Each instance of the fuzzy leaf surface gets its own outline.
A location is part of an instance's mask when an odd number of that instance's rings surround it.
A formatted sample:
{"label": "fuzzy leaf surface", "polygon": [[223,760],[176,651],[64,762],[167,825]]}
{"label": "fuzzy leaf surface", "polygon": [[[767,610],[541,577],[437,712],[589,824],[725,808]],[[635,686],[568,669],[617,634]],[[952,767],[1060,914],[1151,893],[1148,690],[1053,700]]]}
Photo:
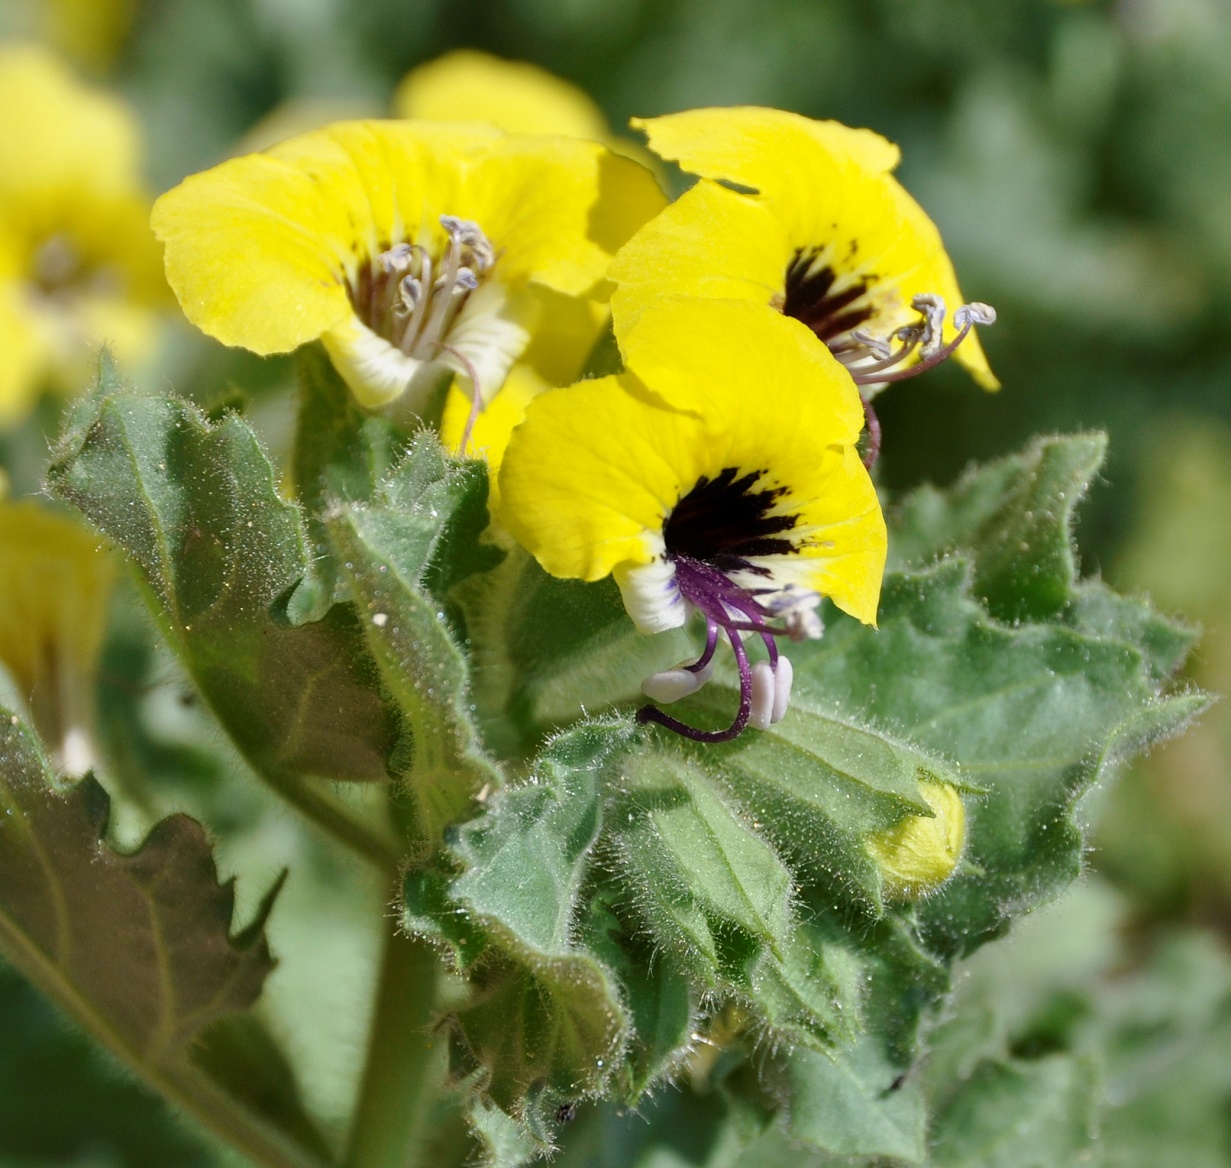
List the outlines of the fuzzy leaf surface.
{"label": "fuzzy leaf surface", "polygon": [[1078,1164],[1087,1159],[1094,1139],[1099,1089],[1096,1068],[1089,1060],[1056,1055],[1036,1060],[988,1060],[979,1064],[965,1084],[936,1117],[932,1137],[932,1168],[1054,1168],[1058,1165]]}
{"label": "fuzzy leaf surface", "polygon": [[[894,826],[906,815],[932,817],[932,810],[918,789],[920,780],[960,786],[962,780],[940,752],[929,753],[829,700],[828,695],[801,688],[785,718],[767,731],[742,735],[735,741],[690,752],[695,765],[720,777],[747,817],[798,870],[835,887],[844,899],[879,914],[883,910],[882,875],[863,845],[869,834]],[[728,680],[719,680],[679,706],[686,721],[706,727],[725,725],[738,703],[738,694]]]}
{"label": "fuzzy leaf surface", "polygon": [[897,1070],[888,1062],[875,1042],[867,1039],[833,1056],[802,1048],[794,1051],[787,1062],[792,1101],[788,1128],[796,1141],[839,1157],[880,1156],[910,1164],[926,1162],[926,1112],[922,1095],[913,1083],[900,1081]]}
{"label": "fuzzy leaf surface", "polygon": [[274,895],[267,896],[254,921],[239,934],[232,934],[233,886],[220,883],[204,828],[184,814],[161,820],[134,853],[119,853],[104,840],[111,802],[92,777],[60,791],[32,732],[5,711],[0,724],[0,952],[97,1040],[162,1090],[188,1106],[224,1090],[277,1145],[290,1141],[315,1160],[326,1155],[325,1145],[305,1111],[287,1064],[267,1033],[245,1012],[255,1003],[274,964],[263,930]]}
{"label": "fuzzy leaf surface", "polygon": [[[327,522],[329,537],[363,620],[365,638],[387,689],[402,712],[409,735],[410,761],[405,778],[418,800],[425,836],[436,840],[446,824],[467,817],[472,809],[471,798],[484,784],[500,782],[499,770],[483,751],[469,709],[469,676],[466,657],[447,621],[441,602],[429,591],[428,580],[436,579],[442,592],[450,585],[437,568],[437,551],[457,545],[476,544],[486,517],[487,478],[481,463],[448,463],[433,435],[421,435],[370,504],[349,504],[336,509]],[[458,554],[453,551],[447,571],[457,572]]]}
{"label": "fuzzy leaf surface", "polygon": [[[573,927],[592,850],[602,826],[602,780],[629,733],[622,723],[582,725],[547,745],[528,780],[494,793],[484,815],[457,829],[450,850],[462,868],[439,912],[460,914],[480,927],[493,948],[471,973],[472,999],[455,1014],[454,1062],[457,1073],[479,1073],[485,1093],[504,1111],[526,1121],[555,1102],[593,1096],[607,1083],[628,1039],[629,1020],[611,970],[574,938]],[[533,1088],[538,1101],[527,1100]]]}
{"label": "fuzzy leaf surface", "polygon": [[1161,696],[1144,654],[1125,637],[1094,636],[1057,624],[1005,627],[991,620],[970,592],[970,572],[964,561],[950,559],[919,573],[894,574],[886,581],[876,633],[844,620],[833,627],[824,641],[794,655],[802,690],[822,693],[857,715],[954,761],[958,775],[987,791],[981,798],[967,798],[967,842],[963,867],[941,892],[918,906],[918,918],[927,942],[943,956],[967,953],[1005,930],[1012,918],[1057,895],[1082,869],[1082,833],[1073,811],[1077,800],[1104,772],[1148,743],[1175,731],[1207,703],[1200,695]]}
{"label": "fuzzy leaf surface", "polygon": [[388,421],[362,412],[321,346],[309,344],[297,354],[299,405],[291,465],[297,497],[306,512],[309,532],[316,555],[315,572],[291,597],[287,613],[296,624],[321,618],[338,598],[338,567],[327,538],[322,517],[327,510],[339,503],[371,501],[378,485],[395,461],[400,442],[396,428]]}
{"label": "fuzzy leaf surface", "polygon": [[386,761],[395,741],[395,722],[380,693],[375,669],[366,654],[354,612],[336,605],[323,620],[292,628],[283,611],[308,572],[306,531],[300,510],[278,496],[271,465],[248,425],[232,414],[214,425],[188,402],[120,392],[101,398],[64,438],[48,471],[51,488],[126,552],[138,569],[156,617],[211,707],[253,766],[270,776],[315,775],[347,781],[386,778]]}
{"label": "fuzzy leaf surface", "polygon": [[985,599],[992,616],[1005,621],[1046,618],[1060,612],[1067,602],[1077,571],[1072,529],[1075,511],[1106,455],[1107,437],[1100,433],[1038,438],[1019,454],[974,468],[944,493],[928,485],[911,494],[900,505],[891,544],[891,568],[924,561],[963,548],[973,552],[975,593]]}
{"label": "fuzzy leaf surface", "polygon": [[515,548],[497,569],[466,583],[458,592],[474,651],[475,697],[490,736],[511,752],[525,750],[542,729],[570,723],[588,711],[636,698],[645,677],[696,655],[694,641],[683,628],[649,637],[636,632],[626,614],[617,587],[610,578],[593,583],[550,577],[526,552]]}

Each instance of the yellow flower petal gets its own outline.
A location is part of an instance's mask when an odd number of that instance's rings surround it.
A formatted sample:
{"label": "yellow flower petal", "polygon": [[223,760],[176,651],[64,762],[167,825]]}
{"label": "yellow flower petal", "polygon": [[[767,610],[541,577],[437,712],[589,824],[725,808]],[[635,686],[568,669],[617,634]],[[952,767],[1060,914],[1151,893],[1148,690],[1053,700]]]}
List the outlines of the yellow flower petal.
{"label": "yellow flower petal", "polygon": [[556,134],[602,141],[609,135],[604,115],[584,91],[534,65],[506,60],[478,50],[464,49],[451,52],[411,71],[397,87],[392,104],[397,117],[435,121],[484,121],[510,132],[530,134]]}
{"label": "yellow flower petal", "polygon": [[168,299],[159,252],[148,226],[148,200],[140,187],[138,133],[134,118],[120,100],[80,85],[51,54],[33,47],[0,48],[0,321],[0,427],[20,421],[45,385],[78,390],[95,364],[97,345],[110,342],[126,361],[142,358],[157,336],[157,309]]}
{"label": "yellow flower petal", "polygon": [[723,179],[768,194],[776,194],[793,168],[804,167],[804,181],[817,177],[817,167],[823,172],[826,157],[847,157],[859,167],[873,173],[887,173],[895,168],[901,155],[897,147],[872,130],[851,128],[834,121],[815,121],[790,112],[760,107],[730,107],[697,109],[650,119],[634,118],[629,124],[647,134],[650,148],[661,157],[678,162],[685,171],[713,179]]}
{"label": "yellow flower petal", "polygon": [[[741,588],[795,588],[821,593],[861,620],[873,622],[885,556],[885,528],[875,491],[852,445],[858,429],[850,421],[853,386],[836,362],[812,360],[819,348],[802,344],[796,329],[738,304],[678,302],[664,307],[661,322],[642,319],[646,339],[639,353],[644,382],[631,374],[582,383],[535,398],[511,440],[500,472],[501,520],[551,574],[594,581],[614,571],[628,602],[635,591],[629,570],[660,563],[674,553],[668,523],[683,498],[708,483],[747,478],[776,522],[767,530],[786,533],[764,545],[732,535],[750,565],[727,573]],[[674,364],[663,343],[673,331],[680,345]],[[700,324],[700,311],[715,317],[702,336],[689,336]],[[653,613],[632,612],[641,627],[655,627]],[[773,352],[767,364],[748,356]],[[725,517],[710,516],[720,534]],[[705,367],[694,365],[707,346]]]}
{"label": "yellow flower petal", "polygon": [[[741,385],[749,394],[741,406],[760,416],[780,415],[789,421],[798,400],[800,384],[806,383],[814,392],[807,409],[812,438],[821,443],[854,446],[865,424],[865,414],[856,386],[837,360],[798,323],[743,300],[708,300],[681,296],[662,300],[640,316],[621,339],[626,366],[670,406],[703,414],[716,409],[732,409],[732,402],[713,398],[717,387]],[[730,429],[742,429],[743,414],[730,417]]]}
{"label": "yellow flower petal", "polygon": [[[678,293],[743,297],[773,306],[808,323],[826,343],[844,343],[855,328],[885,339],[919,318],[911,302],[919,294],[939,294],[952,311],[962,302],[957,281],[936,227],[890,173],[898,158],[896,147],[873,133],[766,108],[704,109],[633,122],[648,133],[652,148],[706,179],[635,236],[613,262],[612,277],[620,285],[613,299],[618,332],[655,298]],[[954,354],[984,388],[997,388],[976,335],[969,334]],[[957,334],[951,316],[942,331],[946,342]],[[744,194],[717,185],[719,180],[749,189]]]}
{"label": "yellow flower petal", "polygon": [[10,428],[25,418],[37,399],[38,392],[49,358],[36,320],[32,319],[22,286],[16,281],[0,279],[0,432]]}
{"label": "yellow flower petal", "polygon": [[449,391],[441,423],[441,440],[452,455],[484,458],[490,467],[489,510],[495,513],[499,505],[498,473],[513,431],[523,421],[530,402],[551,388],[529,365],[519,364],[513,367],[501,391],[489,405],[478,414],[466,451],[461,448],[462,440],[471,411],[471,401],[468,395],[455,386]]}
{"label": "yellow flower petal", "polygon": [[30,500],[0,504],[0,661],[28,700],[36,726],[68,769],[81,774],[89,765],[88,735],[92,724],[95,674],[117,566],[94,533]]}

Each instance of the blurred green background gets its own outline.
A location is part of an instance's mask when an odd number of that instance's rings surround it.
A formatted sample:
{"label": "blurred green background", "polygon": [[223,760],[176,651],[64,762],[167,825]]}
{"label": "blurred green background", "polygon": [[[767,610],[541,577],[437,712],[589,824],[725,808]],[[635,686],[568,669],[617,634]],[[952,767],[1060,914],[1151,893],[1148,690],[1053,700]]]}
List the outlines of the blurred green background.
{"label": "blurred green background", "polygon": [[[0,33],[56,36],[94,80],[116,87],[134,103],[148,136],[149,179],[156,192],[234,152],[243,137],[284,102],[311,98],[324,108],[382,114],[395,84],[411,68],[456,46],[533,61],[585,88],[619,128],[631,115],[653,115],[698,105],[758,103],[872,127],[902,145],[901,179],[939,224],[967,296],[995,304],[1000,322],[982,335],[1003,390],[983,394],[954,366],[892,390],[880,400],[885,446],[880,475],[890,489],[951,480],[971,461],[1015,450],[1036,432],[1101,427],[1111,434],[1111,461],[1085,509],[1079,534],[1086,570],[1129,592],[1149,592],[1164,611],[1183,612],[1207,630],[1189,671],[1195,684],[1231,692],[1231,0],[0,0]],[[1096,873],[1061,923],[1071,936],[1114,917],[1120,956],[1087,973],[1090,978],[1119,977],[1134,961],[1156,960],[1181,925],[1208,929],[1203,951],[1213,1018],[1231,1019],[1231,979],[1218,937],[1231,938],[1231,712],[1217,705],[1184,739],[1157,750],[1111,791],[1095,793],[1091,863]],[[13,974],[0,970],[0,1165],[210,1165],[227,1160],[112,1070]],[[238,382],[253,398],[276,450],[281,419],[274,390],[286,381],[285,364],[226,352],[181,326],[157,374],[209,402]],[[228,819],[240,821],[224,782],[153,712],[127,745],[161,784],[157,805],[199,807],[201,790],[215,791],[211,825],[226,843]],[[1142,1164],[1231,1163],[1230,1056],[1213,1072],[1207,1043],[1186,1062],[1195,1084],[1222,1083],[1208,1116],[1184,1122],[1201,1141]],[[16,491],[35,490],[53,420],[49,409],[0,443]],[[121,635],[112,678],[126,670],[151,675],[165,691],[181,693],[166,661],[150,664]],[[276,812],[263,829],[262,848],[291,834]],[[330,948],[346,966],[345,911]],[[336,860],[322,853],[314,859],[323,888]],[[270,865],[306,844],[273,843]],[[1037,946],[1053,946],[1056,933],[1036,930]]]}

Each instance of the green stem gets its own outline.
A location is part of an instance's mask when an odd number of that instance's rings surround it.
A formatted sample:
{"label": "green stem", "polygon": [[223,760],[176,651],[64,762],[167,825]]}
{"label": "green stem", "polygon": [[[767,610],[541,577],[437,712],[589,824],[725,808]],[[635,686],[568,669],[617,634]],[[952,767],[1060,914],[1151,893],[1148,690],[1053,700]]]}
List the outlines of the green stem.
{"label": "green stem", "polygon": [[391,832],[388,838],[346,814],[332,799],[309,788],[302,779],[292,776],[280,776],[258,770],[257,772],[274,791],[320,828],[381,870],[389,874],[399,871],[399,861]]}
{"label": "green stem", "polygon": [[368,1056],[345,1163],[348,1168],[409,1168],[420,1163],[427,1144],[431,1110],[443,1073],[444,1043],[431,1029],[437,1002],[438,960],[426,942],[403,936],[392,925],[388,932],[369,1041]]}

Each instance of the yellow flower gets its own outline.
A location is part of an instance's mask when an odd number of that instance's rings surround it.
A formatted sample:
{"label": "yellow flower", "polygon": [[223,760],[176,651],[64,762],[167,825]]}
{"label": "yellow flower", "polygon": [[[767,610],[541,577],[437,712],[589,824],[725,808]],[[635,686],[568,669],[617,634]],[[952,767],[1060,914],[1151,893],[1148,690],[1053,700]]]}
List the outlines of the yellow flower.
{"label": "yellow flower", "polygon": [[473,121],[490,123],[507,132],[533,134],[553,134],[604,141],[609,137],[607,122],[596,104],[579,88],[530,63],[509,61],[478,50],[464,49],[450,52],[411,71],[396,88],[392,106],[396,117],[436,121]]}
{"label": "yellow flower", "polygon": [[908,816],[895,826],[873,836],[866,844],[867,850],[881,870],[884,894],[891,899],[917,898],[935,890],[949,878],[956,866],[962,850],[965,836],[965,811],[960,795],[953,787],[943,784],[920,782],[920,792],[934,812],[934,817]]}
{"label": "yellow flower", "polygon": [[80,86],[57,60],[40,48],[0,47],[0,428],[21,420],[44,385],[75,390],[89,377],[98,344],[109,343],[122,361],[135,362],[149,350],[158,329],[157,310],[166,295],[157,248],[147,225],[148,201],[140,185],[138,132],[131,114],[118,99]]}
{"label": "yellow flower", "polygon": [[131,29],[136,7],[135,0],[6,0],[7,11],[0,18],[0,26],[6,34],[36,37],[50,43],[77,63],[93,71],[103,71],[110,66]]}
{"label": "yellow flower", "polygon": [[593,143],[559,137],[510,135],[476,124],[362,121],[338,124],[284,141],[264,153],[236,158],[186,180],[156,201],[152,222],[166,249],[166,275],[190,320],[214,338],[264,354],[288,351],[319,337],[362,405],[376,409],[406,395],[402,405],[416,412],[446,369],[459,374],[489,401],[535,332],[542,306],[532,291],[537,285],[568,296],[585,296],[600,282],[613,252],[662,204],[649,172]]}
{"label": "yellow flower", "polygon": [[93,762],[92,734],[97,663],[104,635],[115,570],[114,558],[100,547],[98,538],[77,524],[32,501],[0,502],[0,662],[29,706],[32,719],[60,766],[73,775],[83,774]]}
{"label": "yellow flower", "polygon": [[[648,634],[680,626],[694,608],[707,620],[707,647],[699,661],[650,679],[646,693],[663,702],[694,692],[707,679],[720,631],[728,636],[742,678],[739,714],[728,731],[698,732],[648,706],[640,715],[704,741],[732,738],[750,723],[763,727],[784,714],[790,686],[790,663],[778,654],[776,635],[818,635],[815,609],[822,595],[862,621],[874,622],[886,550],[885,526],[874,489],[855,449],[864,414],[855,386],[842,366],[800,329],[752,304],[678,299],[659,304],[636,324],[629,372],[541,394],[528,405],[525,420],[513,433],[501,467],[499,519],[551,575],[594,581],[613,573],[635,625]],[[741,633],[760,634],[770,659],[750,666]]]}
{"label": "yellow flower", "polygon": [[[434,121],[467,120],[486,122],[508,132],[564,135],[601,141],[612,150],[654,170],[658,161],[638,143],[612,135],[603,113],[583,90],[532,64],[506,60],[481,51],[464,49],[450,52],[411,71],[396,88],[393,105],[396,116]],[[609,309],[605,296],[593,300],[564,297],[539,288],[543,323],[523,357],[552,386],[566,385],[579,378],[588,357],[609,321]],[[647,218],[665,205],[665,199],[649,211]]]}
{"label": "yellow flower", "polygon": [[998,387],[971,326],[995,320],[986,305],[963,305],[947,320],[946,306],[961,304],[956,278],[936,228],[891,173],[898,160],[897,148],[876,134],[777,110],[746,108],[696,110],[632,123],[647,132],[651,149],[701,177],[697,184],[642,230],[619,252],[609,274],[619,287],[611,300],[617,335],[621,337],[644,308],[667,294],[744,299],[772,308],[808,327],[845,364],[868,396],[885,383],[911,376],[954,353],[984,388]]}

